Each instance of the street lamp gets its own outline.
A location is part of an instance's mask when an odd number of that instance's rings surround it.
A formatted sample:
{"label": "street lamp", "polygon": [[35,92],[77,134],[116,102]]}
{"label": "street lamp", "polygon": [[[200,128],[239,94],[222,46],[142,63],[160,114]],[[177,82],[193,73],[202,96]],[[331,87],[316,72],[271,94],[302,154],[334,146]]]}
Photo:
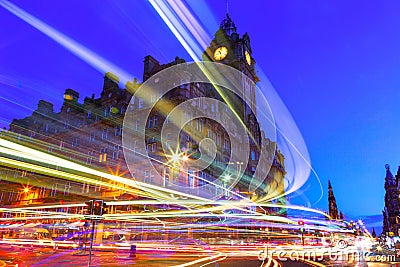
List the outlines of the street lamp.
{"label": "street lamp", "polygon": [[[181,168],[183,164],[189,160],[189,157],[185,151],[180,153],[178,149],[177,151],[173,152],[169,155],[167,155],[165,156],[169,159],[167,163],[168,167],[171,163],[172,167],[172,170],[176,170],[179,171],[178,174],[178,181],[181,173]],[[187,170],[187,175],[189,175]],[[182,171],[185,173],[185,170]],[[164,184],[166,184],[165,182],[164,180]]]}

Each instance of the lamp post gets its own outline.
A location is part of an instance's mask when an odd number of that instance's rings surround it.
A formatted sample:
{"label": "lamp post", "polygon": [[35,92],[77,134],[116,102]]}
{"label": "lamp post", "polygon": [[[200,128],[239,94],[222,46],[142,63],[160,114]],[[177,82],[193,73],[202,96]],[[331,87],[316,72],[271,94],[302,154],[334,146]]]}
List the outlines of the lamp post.
{"label": "lamp post", "polygon": [[298,222],[299,227],[300,225],[301,239],[302,244],[304,247],[304,235],[303,237],[304,229],[304,221],[300,220]]}

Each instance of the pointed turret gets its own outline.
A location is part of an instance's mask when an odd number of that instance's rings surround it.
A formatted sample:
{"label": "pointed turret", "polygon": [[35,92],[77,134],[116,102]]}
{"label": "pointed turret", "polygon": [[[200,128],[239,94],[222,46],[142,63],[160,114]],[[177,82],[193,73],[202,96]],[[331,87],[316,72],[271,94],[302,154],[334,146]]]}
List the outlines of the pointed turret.
{"label": "pointed turret", "polygon": [[328,180],[328,194],[329,210],[329,214],[331,218],[335,220],[340,219],[337,206],[335,197],[333,191],[332,186],[330,180]]}
{"label": "pointed turret", "polygon": [[226,34],[227,36],[231,36],[232,33],[236,33],[237,30],[235,25],[231,18],[230,17],[228,13],[226,14],[226,18],[221,22],[220,27]]}
{"label": "pointed turret", "polygon": [[400,166],[398,166],[398,169],[396,175],[395,175],[397,187],[398,187],[398,191],[400,188],[399,189],[400,183],[400,181],[399,183],[400,179]]}
{"label": "pointed turret", "polygon": [[385,165],[386,170],[385,183],[385,188],[387,188],[391,186],[394,186],[395,184],[395,179],[392,173],[391,174],[390,165],[388,164]]}
{"label": "pointed turret", "polygon": [[386,179],[393,179],[394,177],[390,170],[390,165],[388,164],[385,165],[386,171]]}
{"label": "pointed turret", "polygon": [[373,227],[371,236],[374,238],[376,238],[376,233],[374,227]]}

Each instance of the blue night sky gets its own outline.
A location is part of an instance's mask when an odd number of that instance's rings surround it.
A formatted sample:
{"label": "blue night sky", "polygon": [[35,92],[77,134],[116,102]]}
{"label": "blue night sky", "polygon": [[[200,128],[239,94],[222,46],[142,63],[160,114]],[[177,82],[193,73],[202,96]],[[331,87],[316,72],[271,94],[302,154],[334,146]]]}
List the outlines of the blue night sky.
{"label": "blue night sky", "polygon": [[[400,1],[310,1],[306,0],[280,1],[239,1],[230,0],[229,12],[237,27],[240,34],[249,33],[254,56],[258,68],[263,70],[290,111],[307,144],[312,164],[321,179],[325,193],[323,199],[312,207],[327,210],[327,180],[331,179],[339,208],[349,217],[356,218],[360,216],[381,214],[383,208],[385,163],[390,163],[394,174],[400,164],[400,131],[398,102],[400,98],[400,17],[398,13]],[[146,1],[12,1],[14,4],[136,77],[142,81],[143,58],[150,54],[164,64],[179,56],[191,61],[189,56],[150,4]],[[0,6],[0,127],[7,126],[12,118],[21,118],[31,114],[40,98],[55,103],[55,110],[59,110],[65,88],[73,88],[81,93],[81,99],[94,93],[98,97],[102,87],[102,79],[104,75],[47,36]],[[193,0],[188,4],[212,38],[226,12],[226,0],[202,2]],[[315,182],[311,187],[303,192],[311,199],[316,199],[320,189]]]}

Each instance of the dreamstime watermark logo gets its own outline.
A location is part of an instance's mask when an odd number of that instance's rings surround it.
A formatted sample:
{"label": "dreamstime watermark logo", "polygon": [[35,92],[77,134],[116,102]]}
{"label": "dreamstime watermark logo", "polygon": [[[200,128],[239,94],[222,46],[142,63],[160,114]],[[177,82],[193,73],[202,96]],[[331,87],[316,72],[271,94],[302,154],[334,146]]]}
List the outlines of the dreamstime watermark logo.
{"label": "dreamstime watermark logo", "polygon": [[[223,64],[211,62],[181,63],[167,68],[150,77],[135,91],[126,111],[123,124],[123,139],[124,155],[129,169],[133,177],[138,181],[208,198],[218,198],[232,188],[243,179],[251,192],[261,186],[268,174],[274,158],[276,140],[276,128],[270,108],[262,92],[248,76],[233,68]],[[253,175],[249,177],[244,174],[251,159]],[[208,177],[202,171],[211,167],[213,171],[213,177]],[[269,192],[274,192],[274,188],[270,188]]]}
{"label": "dreamstime watermark logo", "polygon": [[269,257],[273,257],[281,261],[313,261],[317,262],[322,261],[329,261],[336,262],[334,261],[349,262],[368,262],[372,261],[377,262],[393,262],[397,259],[395,255],[374,255],[371,251],[349,250],[340,250],[324,249],[318,250],[314,249],[306,250],[269,250],[265,248],[259,253],[258,258],[259,260],[264,261]]}

